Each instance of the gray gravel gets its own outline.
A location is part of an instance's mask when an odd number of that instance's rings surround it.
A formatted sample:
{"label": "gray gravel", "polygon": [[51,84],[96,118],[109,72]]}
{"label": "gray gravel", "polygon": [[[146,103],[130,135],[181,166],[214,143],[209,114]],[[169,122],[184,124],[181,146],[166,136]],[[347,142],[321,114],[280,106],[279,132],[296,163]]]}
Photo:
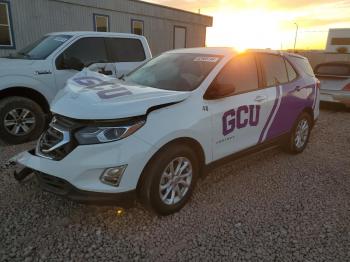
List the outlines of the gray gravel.
{"label": "gray gravel", "polygon": [[[190,203],[179,213],[166,217],[158,217],[146,211],[139,205],[126,211],[123,216],[116,216],[116,207],[89,206],[75,203],[41,191],[37,186],[34,179],[20,185],[11,177],[12,166],[0,170],[0,261],[83,261],[87,259],[94,261],[110,260],[185,261],[191,260],[214,261],[219,260],[244,261],[350,261],[350,112],[340,110],[328,109],[322,111],[319,121],[313,131],[310,143],[303,154],[295,156],[288,155],[278,148],[246,157],[229,163],[214,170],[204,179],[200,180]],[[31,146],[27,145],[0,148],[0,160],[2,164],[15,153]]]}

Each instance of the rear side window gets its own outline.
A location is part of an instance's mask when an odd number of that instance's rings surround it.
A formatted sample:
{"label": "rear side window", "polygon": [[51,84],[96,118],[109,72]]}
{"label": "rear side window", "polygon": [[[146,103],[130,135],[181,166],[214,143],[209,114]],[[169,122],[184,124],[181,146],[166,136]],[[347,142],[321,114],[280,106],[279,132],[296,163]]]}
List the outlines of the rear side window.
{"label": "rear side window", "polygon": [[106,38],[106,44],[109,56],[110,63],[111,62],[138,62],[146,60],[143,46],[140,40],[136,39],[122,38]]}
{"label": "rear side window", "polygon": [[228,84],[233,85],[235,88],[234,93],[240,93],[254,90],[258,89],[259,85],[258,78],[256,62],[254,56],[250,54],[246,54],[234,58],[228,63],[220,73],[216,79],[215,83],[223,85]]}
{"label": "rear side window", "polygon": [[79,40],[69,47],[67,49],[64,53],[65,59],[73,58],[77,58],[85,65],[83,66],[88,66],[93,63],[99,63],[108,62],[106,50],[104,40],[103,38],[96,38],[90,37],[92,38],[84,38]]}
{"label": "rear side window", "polygon": [[308,75],[313,77],[315,76],[312,68],[307,59],[304,58],[291,55],[288,57],[294,66],[295,66],[300,70],[304,72]]}
{"label": "rear side window", "polygon": [[286,60],[285,61],[286,66],[289,82],[290,82],[297,78],[297,74],[291,64]]}
{"label": "rear side window", "polygon": [[280,55],[266,54],[258,54],[263,71],[265,79],[265,85],[266,87],[275,86],[279,84],[286,83],[289,81],[285,64],[283,57],[279,56]]}
{"label": "rear side window", "polygon": [[343,76],[349,76],[350,74],[350,66],[344,65],[321,65],[316,68],[316,74],[322,75],[326,75]]}

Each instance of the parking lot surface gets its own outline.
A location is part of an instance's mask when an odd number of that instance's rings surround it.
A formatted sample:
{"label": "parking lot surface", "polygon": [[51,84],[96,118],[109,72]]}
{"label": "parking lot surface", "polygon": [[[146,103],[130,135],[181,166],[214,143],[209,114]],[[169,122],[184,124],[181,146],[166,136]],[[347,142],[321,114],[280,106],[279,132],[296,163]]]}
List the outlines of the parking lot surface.
{"label": "parking lot surface", "polygon": [[64,261],[107,260],[186,261],[190,260],[215,261],[219,260],[242,261],[350,261],[350,112],[346,110],[327,108],[322,110],[320,118],[312,133],[310,142],[304,153],[297,155],[289,155],[277,148],[252,155],[223,165],[210,172],[205,178],[199,181],[191,201],[179,213],[166,217],[158,217],[144,209],[139,205],[125,211],[123,215],[117,215],[115,206],[95,206],[79,204],[42,191],[38,187],[34,178],[22,184],[17,183],[11,175],[15,167],[6,165],[7,160],[16,153],[33,146],[33,143],[17,146],[0,147],[0,261]]}

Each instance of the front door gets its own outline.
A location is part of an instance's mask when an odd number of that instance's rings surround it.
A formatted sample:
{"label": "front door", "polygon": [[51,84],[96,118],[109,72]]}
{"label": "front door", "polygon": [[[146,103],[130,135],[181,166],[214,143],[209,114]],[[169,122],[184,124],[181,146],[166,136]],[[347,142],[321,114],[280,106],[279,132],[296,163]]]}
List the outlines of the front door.
{"label": "front door", "polygon": [[222,70],[209,88],[216,88],[213,86],[226,86],[231,85],[233,89],[231,94],[225,97],[217,99],[205,101],[212,118],[212,143],[213,161],[250,147],[259,143],[261,135],[274,103],[276,93],[274,89],[263,89],[259,88],[259,77],[255,54],[245,54],[233,58]]}

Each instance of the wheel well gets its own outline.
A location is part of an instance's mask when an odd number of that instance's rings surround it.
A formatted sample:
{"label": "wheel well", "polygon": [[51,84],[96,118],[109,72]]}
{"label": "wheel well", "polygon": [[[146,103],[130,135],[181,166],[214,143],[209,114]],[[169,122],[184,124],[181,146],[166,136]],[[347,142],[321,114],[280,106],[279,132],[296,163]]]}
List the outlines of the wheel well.
{"label": "wheel well", "polygon": [[0,91],[0,99],[12,96],[16,96],[23,97],[31,99],[40,105],[44,112],[48,113],[50,109],[49,104],[46,99],[42,94],[35,90],[30,88],[24,87],[11,87],[13,88],[8,88]]}
{"label": "wheel well", "polygon": [[201,170],[200,171],[200,175],[202,172],[204,167],[205,161],[205,156],[204,151],[202,147],[199,142],[192,138],[184,137],[182,138],[178,138],[171,141],[162,146],[149,160],[145,166],[139,179],[137,185],[137,190],[138,190],[144,178],[145,171],[156,155],[167,149],[167,148],[176,144],[183,144],[187,145],[192,149],[193,149],[198,158],[200,165]]}
{"label": "wheel well", "polygon": [[311,116],[312,124],[313,126],[314,124],[314,114],[313,110],[309,107],[306,108],[302,111],[310,115]]}

